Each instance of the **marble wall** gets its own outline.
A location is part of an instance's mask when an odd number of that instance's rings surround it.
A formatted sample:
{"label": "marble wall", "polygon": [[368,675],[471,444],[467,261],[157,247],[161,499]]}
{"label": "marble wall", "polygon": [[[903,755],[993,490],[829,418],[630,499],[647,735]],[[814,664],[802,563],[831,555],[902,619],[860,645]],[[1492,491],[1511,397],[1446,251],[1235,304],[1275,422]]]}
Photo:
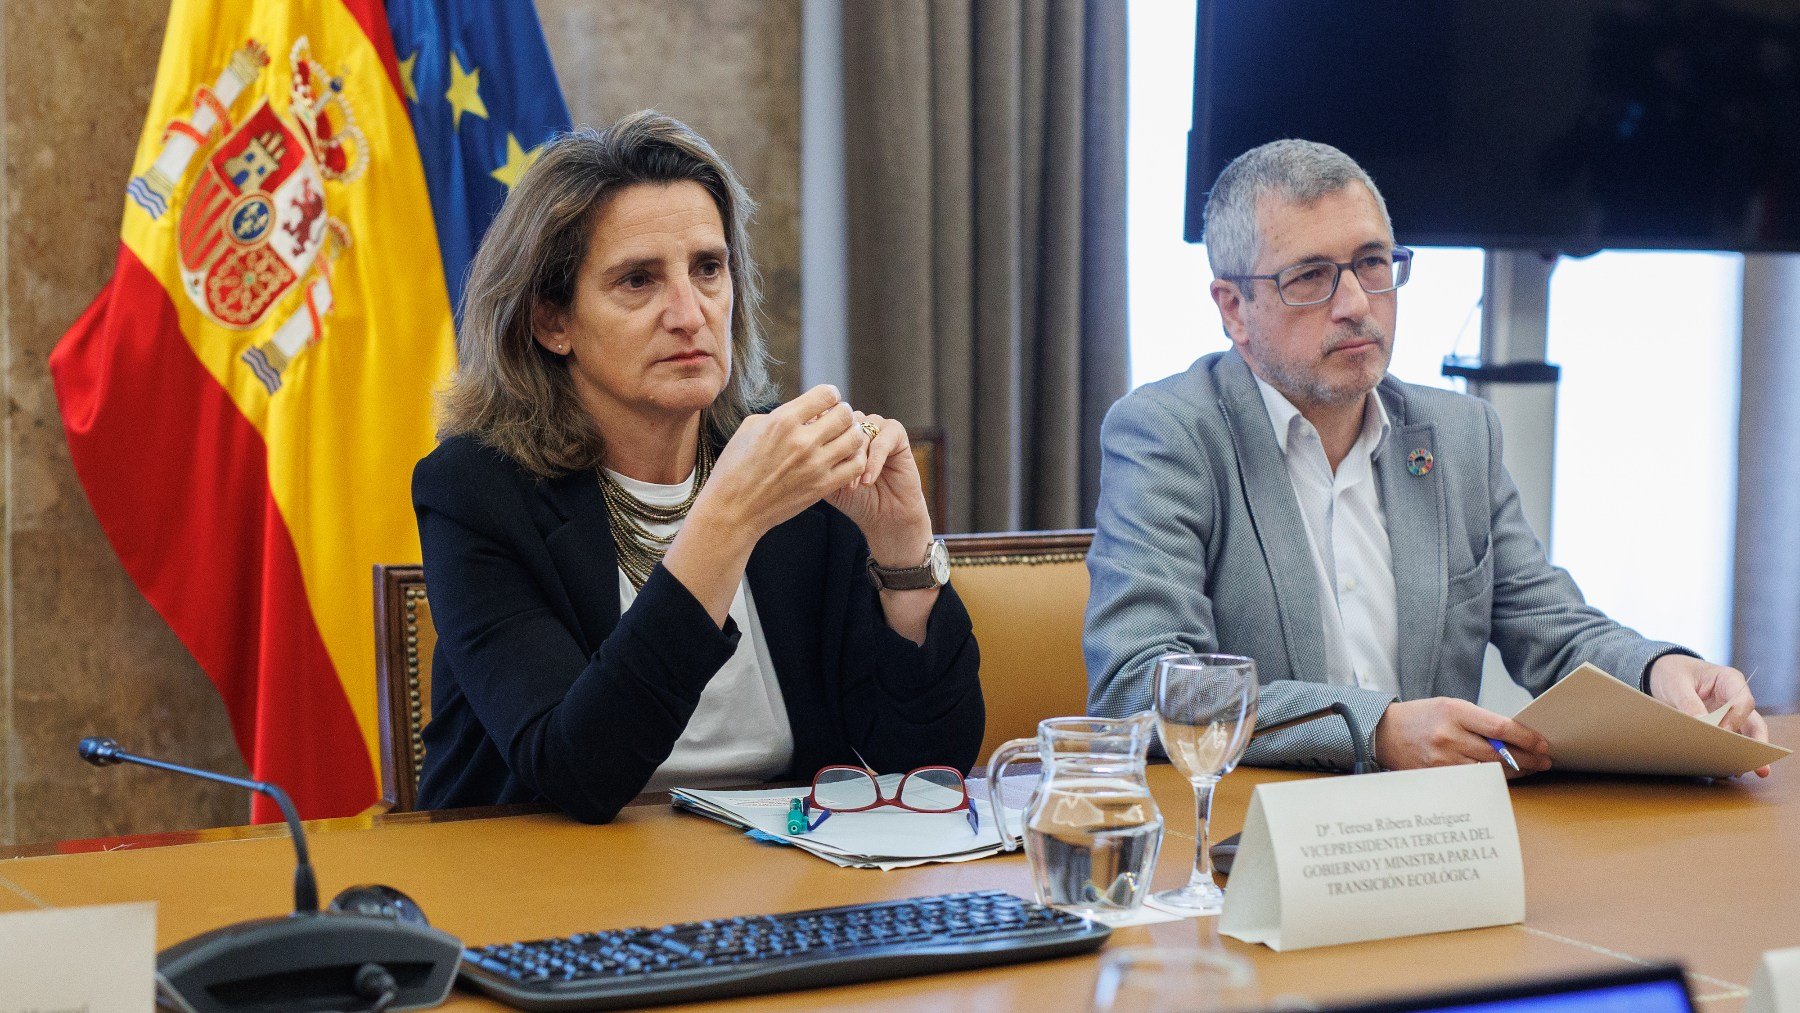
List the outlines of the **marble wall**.
{"label": "marble wall", "polygon": [[[125,182],[149,97],[169,0],[65,0],[56,4],[0,3],[0,379],[6,408],[0,429],[0,844],[242,823],[249,807],[239,792],[133,769],[96,770],[78,761],[73,745],[81,735],[110,733],[142,752],[240,773],[244,770],[218,697],[201,671],[128,580],[98,527],[70,464],[45,360],[63,332],[106,282],[115,256]],[[783,388],[792,391],[798,376],[799,254],[800,0],[538,0],[539,12],[574,120],[598,126],[642,107],[655,107],[691,123],[732,162],[763,206],[751,236],[766,282],[768,328]]]}

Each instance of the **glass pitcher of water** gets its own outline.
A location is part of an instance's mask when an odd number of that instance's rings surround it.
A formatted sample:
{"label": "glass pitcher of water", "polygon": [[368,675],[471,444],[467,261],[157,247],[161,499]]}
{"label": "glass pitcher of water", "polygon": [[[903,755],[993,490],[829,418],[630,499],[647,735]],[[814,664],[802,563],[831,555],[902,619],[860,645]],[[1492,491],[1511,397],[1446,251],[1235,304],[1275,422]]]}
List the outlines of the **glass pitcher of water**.
{"label": "glass pitcher of water", "polygon": [[1040,721],[1036,739],[1015,739],[998,747],[988,763],[986,784],[1001,839],[1009,851],[1020,845],[1001,803],[999,787],[1007,765],[1021,759],[1037,759],[1042,772],[1022,817],[1022,836],[1038,901],[1101,919],[1127,915],[1139,908],[1148,892],[1162,836],[1163,820],[1146,781],[1146,759],[1154,731],[1154,717],[1147,712],[1125,718],[1065,717]]}

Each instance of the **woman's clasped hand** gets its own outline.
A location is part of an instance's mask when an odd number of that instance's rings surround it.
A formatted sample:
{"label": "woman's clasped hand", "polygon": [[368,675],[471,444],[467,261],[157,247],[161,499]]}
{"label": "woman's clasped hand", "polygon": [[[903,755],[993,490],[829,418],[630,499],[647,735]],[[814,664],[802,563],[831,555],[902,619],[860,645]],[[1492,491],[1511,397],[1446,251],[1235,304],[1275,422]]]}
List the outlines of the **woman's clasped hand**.
{"label": "woman's clasped hand", "polygon": [[[854,411],[833,385],[821,384],[765,414],[749,415],[722,451],[710,479],[694,507],[694,524],[703,516],[721,519],[756,538],[822,498],[844,513],[865,535],[878,562],[888,565],[914,565],[930,537],[930,517],[904,426],[897,421]],[[889,560],[881,548],[890,545]],[[877,431],[870,436],[864,422]]]}

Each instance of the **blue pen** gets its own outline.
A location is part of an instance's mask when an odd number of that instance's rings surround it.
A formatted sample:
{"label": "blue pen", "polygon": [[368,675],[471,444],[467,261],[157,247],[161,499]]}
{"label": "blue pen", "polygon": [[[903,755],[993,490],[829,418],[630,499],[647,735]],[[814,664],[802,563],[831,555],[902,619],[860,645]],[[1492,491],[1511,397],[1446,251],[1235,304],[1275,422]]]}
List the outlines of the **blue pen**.
{"label": "blue pen", "polygon": [[1486,739],[1502,760],[1515,771],[1520,771],[1521,769],[1503,741],[1491,737]]}

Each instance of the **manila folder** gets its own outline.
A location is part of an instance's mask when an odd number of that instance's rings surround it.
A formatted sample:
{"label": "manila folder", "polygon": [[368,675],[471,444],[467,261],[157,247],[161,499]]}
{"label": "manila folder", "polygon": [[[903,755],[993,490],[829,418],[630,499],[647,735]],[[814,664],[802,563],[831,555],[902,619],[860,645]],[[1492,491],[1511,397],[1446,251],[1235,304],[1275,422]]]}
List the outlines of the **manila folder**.
{"label": "manila folder", "polygon": [[1727,777],[1747,772],[1787,756],[1792,751],[1735,733],[1682,712],[1614,678],[1591,664],[1583,664],[1515,715],[1514,720],[1547,738],[1554,770],[1681,776]]}

